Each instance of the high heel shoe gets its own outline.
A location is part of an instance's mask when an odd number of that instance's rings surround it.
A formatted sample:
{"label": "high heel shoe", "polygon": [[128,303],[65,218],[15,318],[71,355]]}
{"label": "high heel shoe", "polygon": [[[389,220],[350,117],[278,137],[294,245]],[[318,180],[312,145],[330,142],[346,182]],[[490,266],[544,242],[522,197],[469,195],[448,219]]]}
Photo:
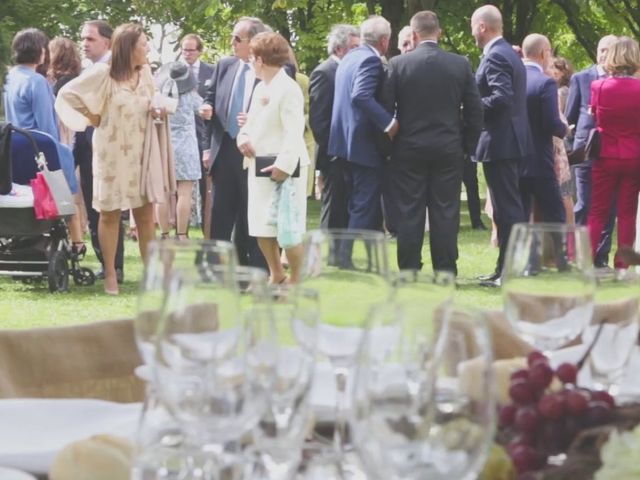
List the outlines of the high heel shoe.
{"label": "high heel shoe", "polygon": [[86,246],[85,242],[72,242],[71,249],[71,254],[73,258],[77,261],[81,260],[85,257],[87,249]]}

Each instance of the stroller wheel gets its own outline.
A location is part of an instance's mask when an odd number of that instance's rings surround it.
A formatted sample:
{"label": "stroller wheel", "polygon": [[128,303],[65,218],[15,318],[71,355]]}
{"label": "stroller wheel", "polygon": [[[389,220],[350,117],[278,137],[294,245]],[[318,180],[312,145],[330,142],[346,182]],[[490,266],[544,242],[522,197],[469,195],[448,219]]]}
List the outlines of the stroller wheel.
{"label": "stroller wheel", "polygon": [[80,286],[92,286],[95,282],[95,276],[94,272],[90,269],[86,267],[81,267],[76,269],[73,273],[73,277],[75,285]]}
{"label": "stroller wheel", "polygon": [[49,288],[50,292],[64,292],[68,290],[69,278],[69,268],[66,253],[57,249],[52,254],[49,260],[47,276]]}

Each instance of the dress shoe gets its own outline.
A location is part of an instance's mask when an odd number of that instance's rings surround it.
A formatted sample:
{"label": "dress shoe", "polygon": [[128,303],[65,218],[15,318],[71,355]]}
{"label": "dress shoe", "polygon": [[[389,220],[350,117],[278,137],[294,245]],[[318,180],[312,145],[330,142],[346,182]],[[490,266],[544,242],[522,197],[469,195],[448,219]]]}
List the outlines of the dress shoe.
{"label": "dress shoe", "polygon": [[497,272],[493,272],[493,273],[485,275],[481,275],[477,277],[477,281],[478,280],[482,282],[492,282],[500,278],[501,274]]}
{"label": "dress shoe", "polygon": [[480,281],[479,284],[480,286],[492,288],[500,288],[501,286],[501,279],[499,276],[498,278],[494,280],[490,280]]}
{"label": "dress shoe", "polygon": [[480,222],[472,224],[472,229],[474,230],[478,230],[485,231],[489,229],[480,221]]}

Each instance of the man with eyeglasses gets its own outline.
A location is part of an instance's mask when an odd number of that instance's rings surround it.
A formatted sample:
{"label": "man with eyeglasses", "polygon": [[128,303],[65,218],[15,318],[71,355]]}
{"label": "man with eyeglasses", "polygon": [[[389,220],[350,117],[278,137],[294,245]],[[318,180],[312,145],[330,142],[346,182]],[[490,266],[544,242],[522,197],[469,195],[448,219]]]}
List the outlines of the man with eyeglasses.
{"label": "man with eyeglasses", "polygon": [[[204,98],[211,83],[211,78],[213,74],[213,65],[201,61],[200,59],[203,49],[203,43],[201,38],[195,34],[188,34],[183,37],[181,44],[181,52],[183,61],[187,64],[189,70],[195,77],[198,81],[197,91],[200,96]],[[210,236],[211,202],[211,196],[212,190],[211,179],[207,174],[210,165],[202,163],[203,173],[199,182],[199,188],[201,203],[199,208],[201,215],[203,232],[206,238]],[[208,125],[200,116],[196,115],[196,131],[198,140],[198,144],[201,160],[203,156],[203,152],[209,148],[207,131]]]}
{"label": "man with eyeglasses", "polygon": [[262,21],[253,17],[241,17],[235,25],[231,37],[233,56],[222,58],[214,67],[200,113],[203,119],[210,120],[208,131],[208,150],[203,151],[203,162],[210,165],[209,172],[213,179],[213,192],[210,235],[211,239],[234,240],[240,264],[266,268],[266,263],[258,247],[256,239],[248,235],[247,209],[248,194],[247,189],[247,171],[243,169],[243,156],[237,148],[236,139],[239,132],[238,115],[247,111],[252,94],[257,81],[254,69],[249,60],[249,42],[257,34],[267,30]]}
{"label": "man with eyeglasses", "polygon": [[534,199],[544,222],[565,223],[566,214],[555,172],[553,137],[563,138],[570,132],[567,124],[561,119],[558,106],[558,89],[555,80],[546,74],[552,59],[552,52],[549,40],[543,35],[534,33],[527,36],[522,45],[527,81],[527,108],[532,137],[532,154],[526,157],[520,179],[520,190],[525,217],[529,219]]}
{"label": "man with eyeglasses", "polygon": [[360,45],[360,35],[358,29],[353,26],[340,24],[332,27],[328,37],[327,49],[329,57],[314,69],[310,76],[309,99],[310,97],[309,122],[317,145],[316,154],[316,168],[320,173],[323,185],[321,200],[321,228],[346,228],[348,224],[348,198],[349,198],[347,165],[345,160],[329,155],[327,151],[328,147],[332,113],[336,72],[339,64],[344,56],[351,50]]}

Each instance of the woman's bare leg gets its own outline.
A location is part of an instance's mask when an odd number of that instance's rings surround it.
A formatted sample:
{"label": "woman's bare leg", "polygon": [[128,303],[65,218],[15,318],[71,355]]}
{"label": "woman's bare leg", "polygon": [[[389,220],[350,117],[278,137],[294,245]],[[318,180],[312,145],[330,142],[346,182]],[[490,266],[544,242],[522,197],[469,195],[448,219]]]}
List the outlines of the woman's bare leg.
{"label": "woman's bare leg", "polygon": [[179,238],[182,236],[187,234],[191,213],[192,203],[192,191],[194,183],[193,181],[178,181],[177,186],[176,224],[176,232],[179,239],[183,239],[187,237]]}
{"label": "woman's bare leg", "polygon": [[298,245],[291,248],[286,249],[286,256],[289,262],[290,274],[290,279],[291,283],[298,283],[300,280],[301,269],[302,265],[303,251],[303,245]]}
{"label": "woman's bare leg", "polygon": [[146,263],[149,242],[155,239],[154,211],[152,203],[148,203],[140,207],[132,210],[137,225],[139,241],[138,241],[140,253],[144,263]]}
{"label": "woman's bare leg", "polygon": [[101,211],[98,226],[98,233],[104,264],[104,288],[106,293],[113,294],[118,294],[118,286],[115,265],[115,260],[120,224],[120,220],[121,210],[115,210],[113,211]]}
{"label": "woman's bare leg", "polygon": [[272,237],[258,237],[257,239],[259,247],[266,261],[269,268],[270,277],[269,282],[273,284],[280,283],[284,280],[286,276],[280,260],[280,250],[276,238]]}

